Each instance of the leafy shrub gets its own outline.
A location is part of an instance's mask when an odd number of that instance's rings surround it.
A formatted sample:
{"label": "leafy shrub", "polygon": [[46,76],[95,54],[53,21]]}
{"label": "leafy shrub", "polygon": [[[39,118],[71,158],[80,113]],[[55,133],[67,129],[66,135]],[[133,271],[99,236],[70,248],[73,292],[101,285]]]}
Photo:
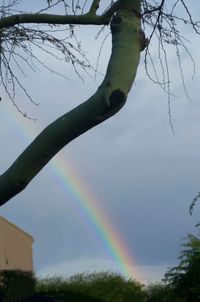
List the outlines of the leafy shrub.
{"label": "leafy shrub", "polygon": [[35,289],[36,281],[32,273],[33,272],[26,272],[18,270],[2,270],[1,272],[0,270],[1,284],[1,291],[0,295],[2,295],[2,297],[0,301],[11,302],[20,301],[24,298],[29,297],[34,293]]}
{"label": "leafy shrub", "polygon": [[172,268],[165,274],[165,278],[164,280],[167,285],[173,290],[176,296],[181,298],[183,301],[190,302],[195,302],[200,301],[200,239],[197,237],[190,234],[187,237],[187,241],[183,245],[184,249],[182,250],[178,259],[180,260],[178,266]]}
{"label": "leafy shrub", "polygon": [[70,278],[65,279],[61,277],[46,278],[42,280],[38,280],[37,284],[37,288],[38,292],[49,293],[53,296],[57,296],[62,294],[64,300],[66,297],[73,296],[78,295],[82,296],[80,301],[84,301],[89,302],[89,301],[116,302],[144,302],[144,294],[143,287],[140,283],[133,280],[127,280],[120,275],[109,272],[103,272],[101,273],[94,273],[90,274],[88,273],[78,274]]}

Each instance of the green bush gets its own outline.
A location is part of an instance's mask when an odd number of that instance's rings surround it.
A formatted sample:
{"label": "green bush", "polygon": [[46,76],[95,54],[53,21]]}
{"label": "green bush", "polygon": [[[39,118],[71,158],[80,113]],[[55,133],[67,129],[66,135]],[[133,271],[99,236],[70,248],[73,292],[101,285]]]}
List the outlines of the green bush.
{"label": "green bush", "polygon": [[[88,302],[92,301],[111,302],[143,302],[145,294],[144,295],[143,287],[140,283],[133,280],[127,280],[121,276],[113,273],[107,272],[100,273],[95,273],[91,274],[87,273],[81,274],[76,275],[70,278],[57,277],[42,279],[44,280],[38,280],[37,285],[37,291],[41,293],[47,293],[52,296],[62,299],[61,301],[82,301]],[[66,299],[70,297],[70,300]]]}
{"label": "green bush", "polygon": [[176,295],[175,291],[170,287],[162,283],[154,283],[156,284],[152,284],[146,287],[145,291],[146,293],[146,297],[145,302],[190,302],[186,300],[177,296]]}
{"label": "green bush", "polygon": [[191,302],[195,302],[200,301],[200,238],[189,234],[186,241],[183,245],[184,249],[181,252],[178,258],[179,262],[178,266],[172,268],[165,274],[165,278],[164,280],[175,294],[177,298],[180,297],[181,301]]}
{"label": "green bush", "polygon": [[30,296],[34,293],[36,284],[36,280],[34,278],[32,273],[30,272],[26,272],[18,270],[4,270],[0,272],[0,277],[2,281],[1,292],[2,290],[2,297],[1,301],[4,302],[15,302],[20,301],[25,298]]}

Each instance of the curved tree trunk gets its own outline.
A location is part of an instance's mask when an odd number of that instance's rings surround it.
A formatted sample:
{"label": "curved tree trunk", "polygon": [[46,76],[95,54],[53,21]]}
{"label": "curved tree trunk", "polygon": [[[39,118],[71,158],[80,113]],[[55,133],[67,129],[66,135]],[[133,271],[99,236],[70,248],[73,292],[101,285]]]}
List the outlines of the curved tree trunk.
{"label": "curved tree trunk", "polygon": [[0,176],[0,205],[5,203],[14,196],[25,188],[29,183],[40,171],[56,153],[60,150],[67,144],[82,134],[110,117],[119,111],[125,103],[127,98],[128,93],[131,88],[134,81],[139,62],[141,47],[141,35],[140,18],[134,11],[139,11],[140,1],[125,0],[126,6],[121,9],[116,13],[111,22],[112,42],[112,51],[107,70],[106,75],[101,85],[93,96],[77,107],[56,120],[41,132],[39,136],[32,142],[5,173]]}

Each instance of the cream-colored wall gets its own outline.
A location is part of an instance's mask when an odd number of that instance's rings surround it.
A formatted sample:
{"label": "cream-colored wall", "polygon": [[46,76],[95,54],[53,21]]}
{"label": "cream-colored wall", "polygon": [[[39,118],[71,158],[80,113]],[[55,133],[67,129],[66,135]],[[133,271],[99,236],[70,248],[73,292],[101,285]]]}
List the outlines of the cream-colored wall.
{"label": "cream-colored wall", "polygon": [[33,241],[31,237],[16,227],[0,217],[0,270],[4,270],[17,269],[25,271],[33,271],[32,247]]}

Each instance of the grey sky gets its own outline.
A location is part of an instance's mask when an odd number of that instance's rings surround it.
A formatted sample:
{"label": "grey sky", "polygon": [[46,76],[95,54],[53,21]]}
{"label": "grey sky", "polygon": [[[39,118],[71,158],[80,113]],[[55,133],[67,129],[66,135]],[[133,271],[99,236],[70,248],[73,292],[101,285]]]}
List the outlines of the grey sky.
{"label": "grey sky", "polygon": [[[182,61],[186,83],[192,102],[187,99],[181,85],[180,76],[177,72],[177,64],[173,52],[168,51],[171,72],[172,88],[178,97],[172,98],[171,109],[175,135],[172,133],[169,122],[166,94],[146,77],[142,57],[136,80],[130,93],[126,106],[114,117],[85,134],[73,142],[61,152],[72,164],[85,185],[101,203],[113,226],[124,240],[143,277],[148,280],[160,279],[168,266],[174,265],[181,247],[182,239],[187,233],[196,231],[194,226],[198,219],[198,208],[194,211],[194,216],[190,217],[188,211],[191,200],[200,189],[199,174],[200,153],[199,124],[200,109],[199,96],[199,56],[200,40],[188,30],[187,36],[192,42],[190,47],[196,63],[196,71],[195,80],[191,80],[191,63],[186,56]],[[72,210],[73,196],[64,194],[56,179],[49,164],[32,182],[25,191],[0,208],[0,214],[27,231],[34,237],[34,261],[36,273],[40,275],[59,273],[69,274],[83,270],[113,269],[118,271],[118,267],[111,257],[104,255],[104,242],[96,242],[78,216],[78,210]],[[1,173],[5,170],[15,159],[31,140],[31,134],[38,133],[50,122],[79,103],[83,101],[95,91],[103,77],[98,76],[96,80],[86,77],[84,83],[73,74],[70,66],[57,64],[56,68],[68,76],[71,80],[65,80],[43,71],[35,74],[31,73],[25,80],[35,100],[40,102],[39,107],[27,106],[20,92],[18,98],[29,112],[38,118],[37,122],[26,121],[14,110],[9,102],[4,101],[0,112],[1,122],[0,134],[1,138]],[[98,30],[92,26],[92,30],[81,28],[80,33],[89,58],[95,65],[101,40],[96,41],[94,37]],[[104,72],[110,50],[110,36],[103,48],[99,64],[99,71]],[[47,57],[47,62],[55,66],[55,62],[50,62]]]}

